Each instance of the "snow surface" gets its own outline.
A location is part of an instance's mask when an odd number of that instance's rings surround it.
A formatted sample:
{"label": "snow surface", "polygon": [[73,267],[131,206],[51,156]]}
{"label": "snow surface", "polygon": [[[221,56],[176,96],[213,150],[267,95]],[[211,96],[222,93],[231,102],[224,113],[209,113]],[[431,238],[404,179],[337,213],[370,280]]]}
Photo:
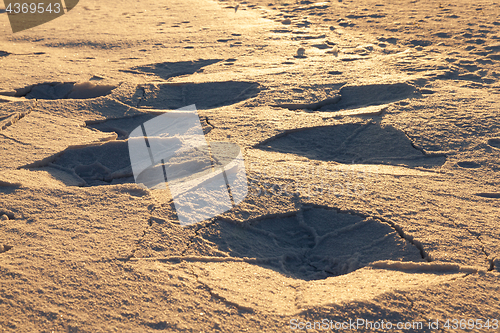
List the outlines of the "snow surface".
{"label": "snow surface", "polygon": [[[13,35],[3,6],[0,12],[0,329],[7,332],[203,332],[291,332],[290,320],[308,321],[361,319],[396,322],[459,319],[500,320],[500,230],[500,134],[499,111],[500,11],[495,1],[334,1],[315,3],[309,1],[241,2],[203,0],[141,1],[110,1],[82,0],[68,13],[50,22]],[[170,190],[148,189],[134,182],[128,149],[129,134],[140,125],[164,113],[195,102],[206,142],[232,142],[242,148],[249,189],[247,197],[232,210],[203,222],[185,227],[180,225]],[[433,332],[447,332],[443,326]]]}

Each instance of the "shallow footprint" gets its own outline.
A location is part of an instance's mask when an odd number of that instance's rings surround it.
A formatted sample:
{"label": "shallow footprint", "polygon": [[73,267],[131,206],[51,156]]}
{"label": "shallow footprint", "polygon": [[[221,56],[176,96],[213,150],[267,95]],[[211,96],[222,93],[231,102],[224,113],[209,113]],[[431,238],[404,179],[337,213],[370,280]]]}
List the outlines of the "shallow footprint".
{"label": "shallow footprint", "polygon": [[493,138],[488,140],[488,145],[494,148],[499,149],[500,149],[500,138]]}
{"label": "shallow footprint", "polygon": [[51,82],[28,86],[23,88],[16,89],[15,97],[24,97],[28,99],[45,99],[49,100],[64,99],[87,99],[101,97],[109,94],[118,86],[110,85],[97,85],[91,82],[76,83],[74,82]]}
{"label": "shallow footprint", "polygon": [[479,168],[481,165],[473,161],[462,161],[457,163],[458,166],[464,168]]}
{"label": "shallow footprint", "polygon": [[474,195],[478,196],[491,199],[500,199],[500,193],[488,192],[490,193],[477,193]]}
{"label": "shallow footprint", "polygon": [[1,245],[0,243],[0,253],[3,253],[8,251],[12,249],[14,247],[6,245]]}
{"label": "shallow footprint", "polygon": [[418,96],[418,91],[416,87],[410,84],[404,83],[397,83],[393,84],[381,84],[352,86],[345,86],[340,89],[341,101],[333,106],[326,106],[320,110],[325,111],[333,111],[343,109],[359,108],[364,106],[373,105],[378,105],[406,99],[411,97]]}

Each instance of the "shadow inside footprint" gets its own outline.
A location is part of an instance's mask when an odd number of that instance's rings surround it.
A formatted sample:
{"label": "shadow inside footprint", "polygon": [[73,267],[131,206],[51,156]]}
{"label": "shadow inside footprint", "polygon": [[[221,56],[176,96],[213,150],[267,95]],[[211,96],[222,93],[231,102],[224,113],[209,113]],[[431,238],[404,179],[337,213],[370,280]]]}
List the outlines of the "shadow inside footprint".
{"label": "shadow inside footprint", "polygon": [[198,235],[220,251],[225,252],[234,257],[256,258],[258,264],[275,270],[292,277],[305,280],[313,280],[346,274],[379,260],[422,261],[420,251],[401,237],[390,225],[370,217],[366,218],[322,208],[307,208],[290,217],[265,219],[244,227],[229,222],[219,221],[210,228],[202,228]]}
{"label": "shadow inside footprint", "polygon": [[[132,68],[132,70],[146,73],[152,73],[166,80],[172,77],[187,75],[193,74],[199,71],[204,67],[214,64],[223,60],[224,59],[209,59],[207,60],[188,61],[176,62],[169,62],[159,63],[135,67]],[[128,72],[125,69],[124,72]]]}
{"label": "shadow inside footprint", "polygon": [[428,167],[441,166],[446,161],[444,156],[428,156],[420,150],[415,148],[412,143],[404,133],[391,126],[382,127],[378,124],[368,123],[367,125],[359,124],[349,124],[311,128],[288,133],[265,141],[258,147],[262,149],[305,156],[310,159],[339,162],[348,164],[352,163],[365,164],[384,164],[403,165],[413,167]]}

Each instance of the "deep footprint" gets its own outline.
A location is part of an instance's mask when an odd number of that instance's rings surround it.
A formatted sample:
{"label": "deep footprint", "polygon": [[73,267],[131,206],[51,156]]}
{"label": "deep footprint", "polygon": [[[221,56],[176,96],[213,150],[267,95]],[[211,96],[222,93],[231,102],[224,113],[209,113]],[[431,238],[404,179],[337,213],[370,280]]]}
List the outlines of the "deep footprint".
{"label": "deep footprint", "polygon": [[[53,167],[65,171],[69,174],[78,177],[82,180],[80,186],[92,186],[109,185],[135,182],[132,171],[130,161],[128,143],[127,139],[131,131],[150,119],[157,117],[157,115],[147,114],[127,118],[115,119],[89,125],[87,126],[105,132],[116,132],[118,136],[118,140],[105,143],[101,145],[66,150],[53,158],[48,158],[53,161],[43,166],[45,167]],[[205,135],[213,128],[207,122],[205,117],[200,120]]]}
{"label": "deep footprint", "polygon": [[58,169],[63,170],[72,175],[79,177],[85,182],[79,185],[93,186],[106,185],[125,183],[134,183],[133,173],[131,168],[127,141],[113,141],[97,146],[93,146],[76,149],[69,149],[65,151],[53,162],[47,165],[47,167],[54,167]]}
{"label": "deep footprint", "polygon": [[346,274],[379,260],[422,261],[420,251],[401,237],[390,225],[371,218],[365,218],[321,208],[308,208],[294,216],[283,218],[273,218],[262,220],[253,225],[244,227],[234,224],[221,221],[209,228],[200,229],[199,235],[222,251],[234,257],[257,258],[259,263],[292,277],[307,280],[313,280]]}
{"label": "deep footprint", "polygon": [[140,104],[141,107],[160,109],[177,109],[188,105],[195,104],[197,109],[209,109],[234,104],[256,96],[260,90],[258,83],[248,82],[227,81],[229,82],[190,83],[156,84],[142,85],[142,89],[144,89],[145,95]]}
{"label": "deep footprint", "polygon": [[267,140],[258,147],[262,149],[304,156],[310,159],[329,161],[335,161],[348,164],[352,163],[367,164],[384,164],[403,165],[413,167],[428,167],[441,166],[446,161],[444,156],[429,156],[414,147],[412,143],[404,133],[391,126],[382,127],[378,124],[370,123],[365,125],[361,124],[350,124],[312,128],[288,133]]}
{"label": "deep footprint", "polygon": [[[101,122],[93,123],[88,123],[87,127],[91,128],[96,129],[102,132],[114,132],[118,135],[117,139],[122,140],[127,139],[131,131],[132,131],[139,126],[145,122],[158,116],[157,114],[146,114],[127,118],[113,119]],[[212,126],[208,124],[207,119],[209,119],[205,117],[200,119],[204,134],[208,134],[212,130]]]}

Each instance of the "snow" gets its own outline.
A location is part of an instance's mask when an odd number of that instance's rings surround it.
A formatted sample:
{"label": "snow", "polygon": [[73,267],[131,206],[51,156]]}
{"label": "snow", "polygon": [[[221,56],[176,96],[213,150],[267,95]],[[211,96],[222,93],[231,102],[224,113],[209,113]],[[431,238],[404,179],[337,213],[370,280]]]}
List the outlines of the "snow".
{"label": "snow", "polygon": [[[305,1],[234,3],[223,1],[65,1],[68,11],[58,19],[13,34],[4,7],[0,8],[0,329],[9,332],[167,331],[290,332],[290,321],[352,320],[421,321],[455,319],[499,319],[500,235],[498,231],[500,154],[499,92],[499,9],[495,1],[415,2],[336,1],[316,3]],[[173,110],[192,104],[198,107],[199,133],[226,167],[226,181],[240,178],[242,160],[248,183],[248,193],[239,183],[228,211],[191,225],[182,225],[176,210],[175,191],[146,187],[135,182],[129,151],[133,130],[146,123],[155,125]],[[207,195],[202,198],[204,207],[217,207],[222,201]],[[168,141],[160,135],[155,138],[161,146]],[[442,326],[433,332],[448,331]]]}

